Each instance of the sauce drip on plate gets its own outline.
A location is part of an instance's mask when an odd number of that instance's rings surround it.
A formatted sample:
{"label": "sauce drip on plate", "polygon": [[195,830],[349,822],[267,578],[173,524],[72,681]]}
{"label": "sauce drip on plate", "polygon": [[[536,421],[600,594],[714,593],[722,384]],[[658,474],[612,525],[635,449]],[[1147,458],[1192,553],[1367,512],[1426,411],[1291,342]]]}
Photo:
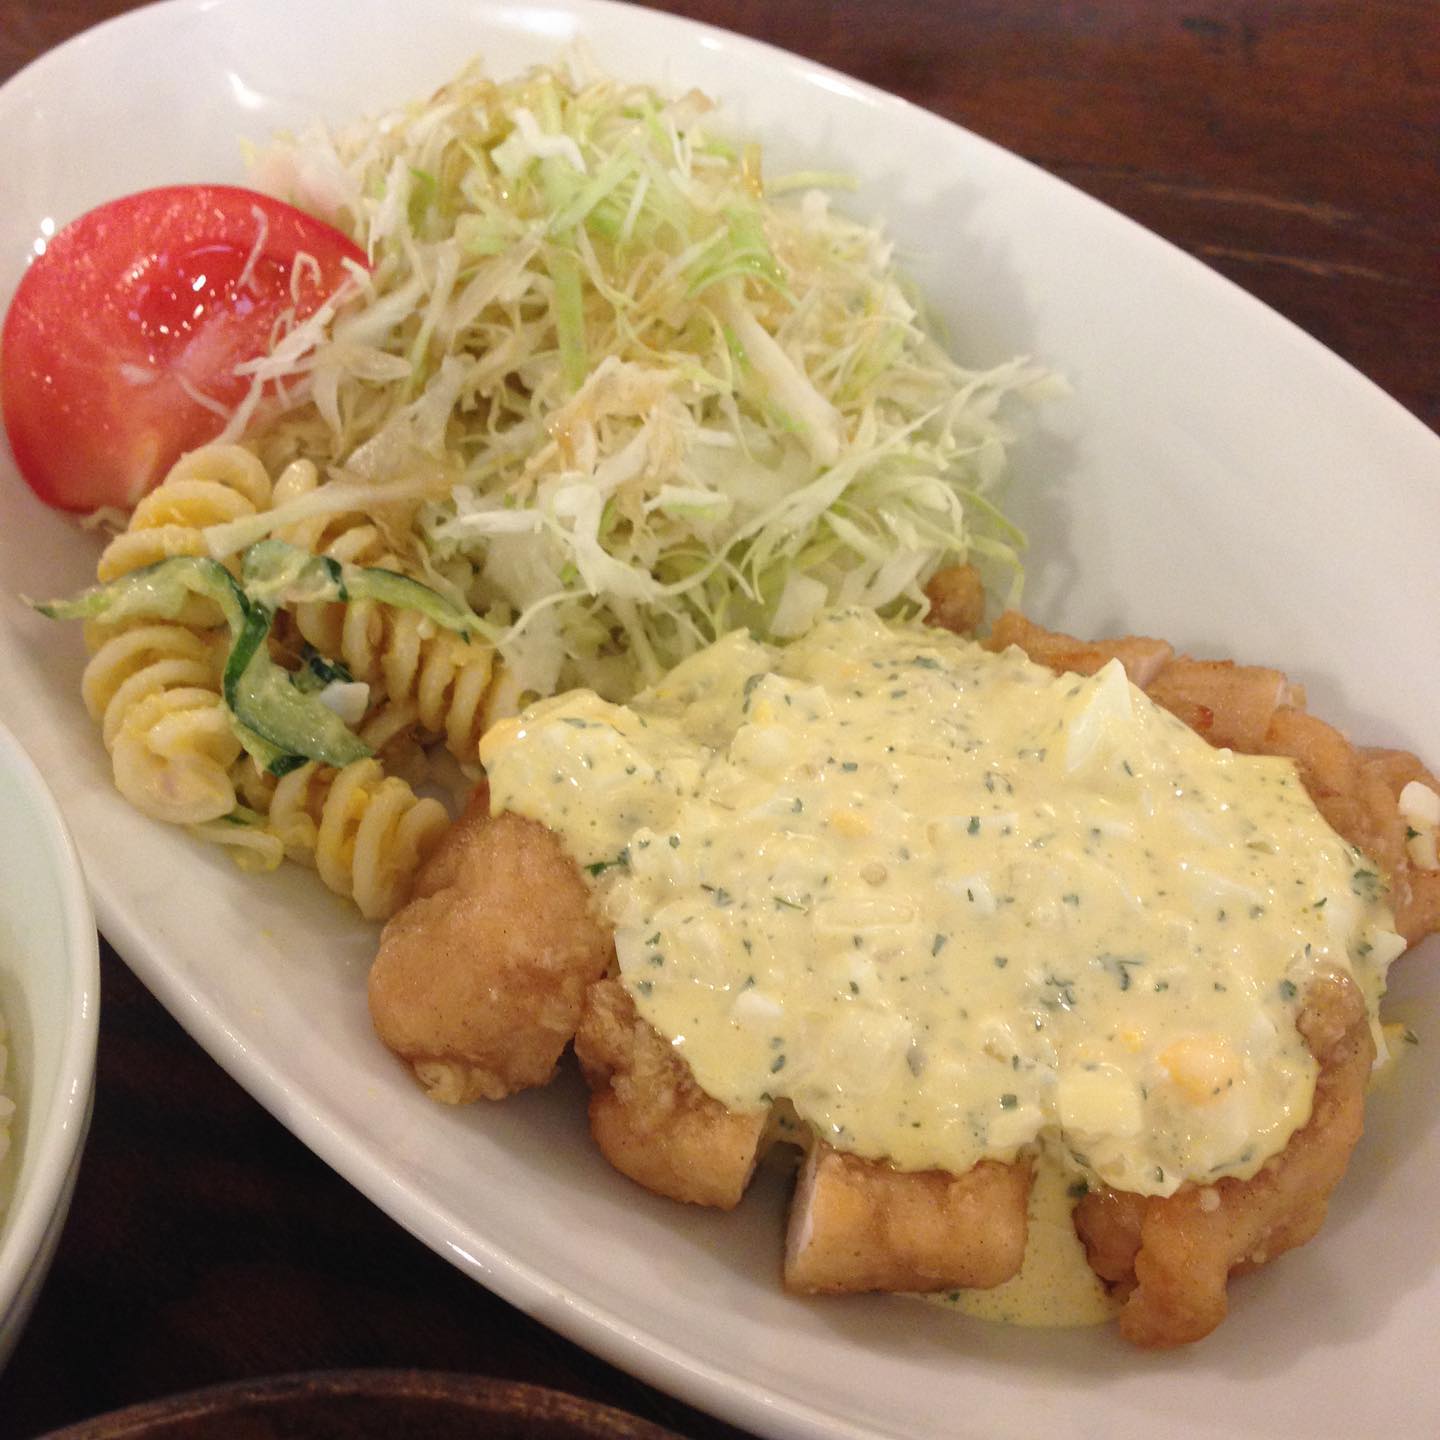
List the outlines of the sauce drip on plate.
{"label": "sauce drip on plate", "polygon": [[1079,1184],[1055,1151],[1045,1147],[1037,1160],[1029,1201],[1026,1249],[1021,1270],[1011,1280],[991,1289],[961,1289],[923,1297],[935,1303],[947,1304],[979,1320],[1033,1327],[1073,1327],[1103,1323],[1115,1317],[1121,1304],[1090,1267],[1072,1221]]}

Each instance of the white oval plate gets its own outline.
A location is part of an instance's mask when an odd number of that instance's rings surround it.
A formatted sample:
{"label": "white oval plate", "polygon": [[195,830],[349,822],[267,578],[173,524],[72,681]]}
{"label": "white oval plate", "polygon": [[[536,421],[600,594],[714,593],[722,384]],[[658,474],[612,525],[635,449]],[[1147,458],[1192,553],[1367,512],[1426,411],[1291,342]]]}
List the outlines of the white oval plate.
{"label": "white oval plate", "polygon": [[[8,294],[41,227],[146,184],[241,178],[239,142],[319,116],[337,121],[429,91],[474,51],[504,75],[580,36],[611,72],[721,96],[734,124],[765,138],[773,164],[822,159],[863,179],[856,207],[884,214],[967,361],[1029,351],[1065,372],[1076,389],[1021,458],[1016,509],[1032,521],[1031,613],[1084,634],[1133,626],[1202,652],[1281,662],[1308,685],[1314,708],[1370,740],[1440,753],[1440,640],[1434,578],[1440,527],[1440,445],[1433,434],[1305,335],[1178,251],[1012,156],[924,112],[794,57],[674,18],[583,0],[531,5],[485,0],[182,0],[136,11],[47,56],[0,91],[7,199],[0,217],[0,296]],[[1134,1353],[1111,1332],[1049,1333],[990,1327],[902,1299],[799,1302],[778,1288],[783,1184],[771,1176],[734,1216],[706,1215],[650,1198],[612,1173],[588,1144],[577,1082],[461,1113],[429,1104],[371,1037],[362,984],[375,937],[303,871],[257,879],[124,807],[77,694],[81,641],[27,611],[16,596],[60,593],[89,581],[96,542],[33,500],[6,463],[0,488],[0,713],[41,763],[80,841],[104,928],[136,971],[218,1061],[325,1159],[400,1222],[487,1286],[609,1359],[732,1421],[775,1436],[1299,1437],[1434,1433],[1440,1416],[1433,1338],[1440,1316],[1438,1044],[1422,1045],[1402,1080],[1376,1097],[1369,1131],[1321,1241],[1235,1287],[1235,1314],[1209,1342],[1175,1355]],[[1405,964],[1397,986],[1433,1041],[1435,946]]]}

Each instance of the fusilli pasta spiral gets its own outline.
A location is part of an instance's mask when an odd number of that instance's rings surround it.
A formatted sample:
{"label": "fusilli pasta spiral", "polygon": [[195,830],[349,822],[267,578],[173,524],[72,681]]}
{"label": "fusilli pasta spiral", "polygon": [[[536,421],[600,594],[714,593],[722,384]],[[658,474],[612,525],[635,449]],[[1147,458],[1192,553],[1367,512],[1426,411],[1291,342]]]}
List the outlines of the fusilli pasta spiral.
{"label": "fusilli pasta spiral", "polygon": [[310,762],[280,779],[270,800],[269,831],[281,840],[290,858],[314,866],[329,889],[352,898],[366,919],[386,919],[406,899],[416,870],[449,824],[449,814],[438,800],[417,797],[406,781],[384,774],[379,762],[367,758],[338,770]]}
{"label": "fusilli pasta spiral", "polygon": [[229,813],[235,806],[235,789],[229,773],[242,753],[218,688],[223,652],[210,637],[176,623],[153,623],[120,630],[103,641],[85,669],[81,689],[87,707],[100,724],[118,790],[128,801],[150,817],[178,824],[202,823]]}
{"label": "fusilli pasta spiral", "polygon": [[[271,869],[283,855],[315,867],[329,888],[350,898],[368,919],[385,919],[407,898],[414,873],[449,822],[447,810],[386,769],[399,766],[418,778],[426,772],[424,745],[440,737],[457,757],[473,762],[492,672],[492,651],[437,627],[417,612],[370,600],[300,602],[283,610],[271,638],[272,653],[281,664],[296,664],[300,639],[371,687],[371,705],[358,731],[378,755],[338,769],[311,761],[277,779],[245,754],[220,686],[231,635],[214,602],[195,594],[176,618],[87,624],[87,641],[94,652],[83,679],[84,702],[100,724],[119,790],[136,808],[226,846],[247,870]],[[135,510],[128,528],[107,545],[96,570],[102,583],[175,556],[206,556],[205,527],[263,512],[311,493],[320,483],[313,463],[292,461],[272,484],[264,466],[245,447],[210,444],[183,457]],[[364,514],[323,512],[277,528],[277,539],[349,564],[406,571],[377,520]]]}
{"label": "fusilli pasta spiral", "polygon": [[[366,722],[387,741],[416,724],[433,737],[443,737],[450,752],[462,761],[473,762],[483,721],[482,709],[491,680],[494,657],[492,648],[439,629],[424,616],[371,600],[353,599],[347,603],[307,602],[295,607],[294,621],[303,639],[322,655],[342,661],[355,679],[372,685],[385,710]],[[392,552],[381,526],[363,515],[329,515],[306,518],[276,533],[291,544],[345,563],[406,571],[408,567]],[[295,461],[276,482],[275,504],[282,504],[314,489],[319,480],[313,464]]]}
{"label": "fusilli pasta spiral", "polygon": [[[323,512],[293,522],[276,530],[277,537],[314,554],[326,555],[353,564],[374,565],[395,563],[381,527],[362,514]],[[279,475],[274,485],[273,504],[278,507],[314,491],[319,485],[319,473],[312,461],[298,460],[289,464]]]}
{"label": "fusilli pasta spiral", "polygon": [[[271,493],[270,478],[258,459],[240,446],[212,444],[188,453],[173,465],[159,485],[137,504],[126,530],[110,539],[97,564],[97,580],[106,583],[143,567],[177,556],[205,556],[208,552],[202,531],[205,526],[241,518],[269,507]],[[222,619],[214,603],[200,595],[191,595],[176,619],[197,626],[218,625]]]}
{"label": "fusilli pasta spiral", "polygon": [[126,530],[110,541],[97,564],[97,578],[104,583],[146,565],[177,555],[204,555],[208,552],[201,532],[206,526],[242,518],[270,507],[272,489],[269,477],[260,461],[241,446],[213,444],[191,451],[173,465],[159,485],[137,504]]}
{"label": "fusilli pasta spiral", "polygon": [[338,654],[354,677],[379,688],[392,706],[412,706],[419,725],[430,734],[443,737],[450,752],[462,761],[475,761],[484,707],[494,665],[492,648],[439,629],[420,614],[368,601],[352,601],[346,609]]}

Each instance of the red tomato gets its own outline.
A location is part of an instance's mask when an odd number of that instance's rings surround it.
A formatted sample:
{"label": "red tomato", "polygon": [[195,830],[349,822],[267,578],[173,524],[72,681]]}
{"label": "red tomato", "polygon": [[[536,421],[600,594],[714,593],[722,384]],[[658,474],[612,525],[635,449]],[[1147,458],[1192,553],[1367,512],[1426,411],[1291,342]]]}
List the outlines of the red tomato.
{"label": "red tomato", "polygon": [[[196,393],[231,408],[245,395],[250,381],[234,374],[235,365],[268,352],[277,318],[291,309],[297,321],[310,316],[346,279],[346,259],[366,266],[366,256],[340,232],[283,202],[237,187],[186,184],[146,191],[99,206],[67,226],[33,259],[11,303],[0,339],[0,386],[6,430],[21,474],[44,501],[69,510],[134,505],[182,453],[217,436],[225,419],[194,397]],[[295,297],[291,292],[293,263],[302,252],[318,263],[299,267]]]}

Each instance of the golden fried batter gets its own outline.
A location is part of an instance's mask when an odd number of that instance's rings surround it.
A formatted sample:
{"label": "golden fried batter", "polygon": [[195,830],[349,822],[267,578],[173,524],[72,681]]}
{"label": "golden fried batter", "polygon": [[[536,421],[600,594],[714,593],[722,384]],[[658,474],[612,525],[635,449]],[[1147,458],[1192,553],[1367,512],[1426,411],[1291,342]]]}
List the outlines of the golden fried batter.
{"label": "golden fried batter", "polygon": [[958,635],[970,636],[977,630],[984,618],[986,599],[982,578],[975,567],[969,564],[945,568],[937,572],[923,589],[930,608],[927,618],[928,622]]}
{"label": "golden fried batter", "polygon": [[[1137,636],[1094,642],[1081,641],[1058,632],[1047,631],[1014,611],[1006,611],[999,618],[983,643],[987,649],[998,652],[1014,645],[1023,650],[1030,659],[1053,670],[1092,675],[1111,659],[1119,659],[1131,682],[1144,689],[1173,655],[1173,648],[1162,640]],[[943,616],[937,616],[938,623],[943,623]]]}
{"label": "golden fried batter", "polygon": [[1375,1052],[1362,996],[1348,977],[1336,976],[1312,984],[1297,1022],[1321,1068],[1309,1122],[1251,1180],[1223,1179],[1208,1188],[1189,1184],[1169,1197],[1150,1197],[1104,1189],[1086,1195],[1076,1207],[1075,1224],[1095,1272],[1128,1296],[1118,1319],[1122,1336],[1143,1347],[1164,1348],[1195,1341],[1210,1333],[1227,1314],[1227,1277],[1252,1269],[1314,1237],[1323,1222],[1330,1194],[1341,1178],[1362,1129],[1364,1095]]}
{"label": "golden fried batter", "polygon": [[[547,1080],[571,1037],[591,1091],[590,1128],[614,1167],[650,1190],[685,1202],[729,1208],[739,1203],[770,1136],[770,1109],[735,1115],[699,1088],[681,1057],[639,1014],[613,969],[613,939],[592,915],[584,877],[551,831],[509,813],[490,819],[483,789],[419,875],[413,901],[387,924],[369,984],[375,1028],[439,1100],[495,1098]],[[1172,1347],[1207,1335],[1225,1315],[1227,1281],[1314,1236],[1361,1131],[1364,1091],[1375,1053],[1368,1017],[1357,986],[1338,973],[1312,984],[1296,1021],[1320,1067],[1310,1119],[1252,1179],[1185,1186],[1168,1198],[1101,1189],[1077,1206],[1076,1226],[1096,1273],[1126,1297],[1119,1324],[1123,1336],[1144,1347]],[[1409,781],[1440,785],[1408,752],[1356,749],[1339,731],[1305,712],[1303,692],[1277,670],[1177,657],[1165,641],[1135,636],[1091,643],[1051,632],[1007,611],[984,643],[998,651],[1014,644],[1051,669],[1091,673],[1118,657],[1132,681],[1217,746],[1292,757],[1310,795],[1335,830],[1385,869],[1400,932],[1412,942],[1440,926],[1440,873],[1411,863],[1397,797]],[[964,1175],[903,1171],[812,1142],[791,1205],[784,1271],[787,1289],[815,1293],[991,1287],[1017,1273],[1025,1250],[1030,1164],[983,1161]],[[983,589],[965,566],[936,576],[927,587],[933,623],[968,634],[983,616]]]}
{"label": "golden fried batter", "polygon": [[601,1151],[615,1168],[651,1191],[682,1202],[731,1209],[741,1200],[760,1155],[770,1111],[735,1114],[697,1087],[688,1068],[668,1044],[640,1015],[618,979],[603,979],[589,987],[575,1040],[576,1053],[592,1092],[589,1110],[592,1133]]}
{"label": "golden fried batter", "polygon": [[[1028,1162],[1006,1165],[986,1161],[960,1178],[939,1172],[910,1173],[839,1152],[814,1143],[792,1199],[784,1276],[787,1287],[798,1292],[829,1293],[987,1287],[1003,1282],[1018,1270],[1024,1253],[1030,1173]],[[613,1166],[648,1190],[682,1202],[730,1209],[741,1200],[765,1145],[770,1109],[737,1115],[699,1089],[681,1058],[639,1014],[619,979],[607,978],[590,986],[574,1045],[592,1093],[589,1110],[593,1138]]]}
{"label": "golden fried batter", "polygon": [[1031,1168],[1026,1160],[1007,1165],[986,1159],[959,1177],[940,1171],[902,1172],[884,1163],[846,1154],[817,1141],[811,1148],[791,1204],[784,1268],[785,1287],[801,1293],[854,1293],[870,1291],[934,1291],[958,1287],[991,1288],[1018,1273],[1025,1249]]}
{"label": "golden fried batter", "polygon": [[499,1097],[548,1081],[576,1028],[586,987],[606,970],[614,950],[610,935],[593,917],[586,882],[556,837],[547,828],[509,813],[491,819],[483,788],[419,873],[411,901],[386,924],[368,982],[371,1015],[380,1040],[409,1063],[432,1098],[452,1103]]}

